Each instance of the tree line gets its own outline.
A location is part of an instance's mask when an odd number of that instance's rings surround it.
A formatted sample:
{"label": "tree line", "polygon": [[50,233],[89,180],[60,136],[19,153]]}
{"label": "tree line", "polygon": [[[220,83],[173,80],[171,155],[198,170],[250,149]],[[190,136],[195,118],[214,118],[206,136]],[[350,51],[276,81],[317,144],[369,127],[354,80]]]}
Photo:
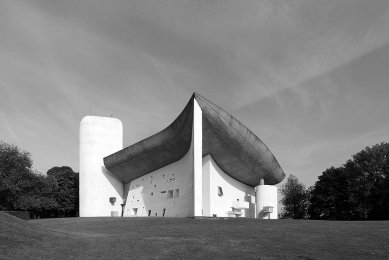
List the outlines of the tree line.
{"label": "tree line", "polygon": [[20,150],[17,146],[8,144],[0,141],[0,210],[7,211],[28,211],[33,218],[40,217],[69,217],[78,216],[78,201],[79,197],[78,193],[79,179],[78,173],[73,172],[71,168],[66,166],[50,168],[46,175],[40,173],[33,170],[32,165],[33,164],[30,153],[26,151]]}
{"label": "tree line", "polygon": [[[389,219],[389,143],[381,143],[365,149],[356,154],[342,166],[329,168],[323,172],[313,186],[308,188],[293,175],[289,176],[286,182],[281,188],[281,193],[283,197],[281,201],[284,206],[282,217],[299,219],[304,218],[330,220],[376,220]],[[45,175],[33,170],[31,155],[26,151],[20,150],[17,146],[8,144],[0,141],[0,210],[9,211],[27,211],[34,217],[69,217],[78,216],[79,194],[79,175],[68,166],[50,168]]]}
{"label": "tree line", "polygon": [[281,188],[281,193],[283,197],[281,201],[284,206],[284,212],[282,217],[299,219],[300,218],[331,220],[380,220],[389,219],[389,143],[382,143],[367,148],[352,156],[353,157],[340,167],[331,167],[324,171],[312,187],[305,187],[295,176],[290,175],[285,183]]}

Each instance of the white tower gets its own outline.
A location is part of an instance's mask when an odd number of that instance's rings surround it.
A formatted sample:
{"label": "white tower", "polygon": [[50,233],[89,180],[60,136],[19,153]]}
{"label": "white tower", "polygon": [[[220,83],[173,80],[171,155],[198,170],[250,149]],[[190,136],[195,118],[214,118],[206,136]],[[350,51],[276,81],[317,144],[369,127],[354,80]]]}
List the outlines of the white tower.
{"label": "white tower", "polygon": [[79,204],[79,213],[80,217],[108,216],[121,214],[121,204],[123,200],[123,183],[117,179],[104,167],[103,160],[104,157],[120,150],[123,148],[123,126],[119,119],[107,117],[87,116],[80,121],[80,134],[79,138],[80,146],[79,156],[80,162]]}
{"label": "white tower", "polygon": [[278,208],[277,191],[277,187],[272,185],[264,185],[264,182],[262,178],[261,180],[261,184],[260,185],[256,187],[256,218],[265,219],[278,219]]}

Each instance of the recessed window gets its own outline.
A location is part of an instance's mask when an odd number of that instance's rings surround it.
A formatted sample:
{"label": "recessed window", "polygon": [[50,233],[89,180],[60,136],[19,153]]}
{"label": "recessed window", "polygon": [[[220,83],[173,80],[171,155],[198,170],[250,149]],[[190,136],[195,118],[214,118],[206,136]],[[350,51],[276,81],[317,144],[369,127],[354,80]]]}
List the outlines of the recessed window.
{"label": "recessed window", "polygon": [[178,198],[179,196],[179,189],[176,189],[174,192],[174,198]]}
{"label": "recessed window", "polygon": [[223,196],[223,191],[222,187],[218,186],[218,196]]}
{"label": "recessed window", "polygon": [[161,191],[161,193],[166,193],[166,191]]}
{"label": "recessed window", "polygon": [[173,196],[173,190],[169,190],[167,194],[167,198],[172,198]]}

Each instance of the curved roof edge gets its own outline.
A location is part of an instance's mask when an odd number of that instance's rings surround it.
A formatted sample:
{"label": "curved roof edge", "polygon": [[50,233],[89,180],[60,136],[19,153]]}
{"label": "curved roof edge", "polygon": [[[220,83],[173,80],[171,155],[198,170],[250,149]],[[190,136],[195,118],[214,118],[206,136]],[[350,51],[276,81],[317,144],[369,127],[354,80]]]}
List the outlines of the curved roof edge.
{"label": "curved roof edge", "polygon": [[223,171],[235,179],[250,186],[258,186],[262,177],[266,184],[274,185],[282,181],[285,175],[275,157],[263,142],[245,126],[222,109],[199,94],[194,93],[182,112],[169,126],[160,132],[104,158],[105,167],[122,181],[127,183],[148,173],[172,163],[182,158],[190,148],[192,136],[193,112],[193,99],[197,101],[202,110],[203,124],[203,156],[210,154],[214,160]]}

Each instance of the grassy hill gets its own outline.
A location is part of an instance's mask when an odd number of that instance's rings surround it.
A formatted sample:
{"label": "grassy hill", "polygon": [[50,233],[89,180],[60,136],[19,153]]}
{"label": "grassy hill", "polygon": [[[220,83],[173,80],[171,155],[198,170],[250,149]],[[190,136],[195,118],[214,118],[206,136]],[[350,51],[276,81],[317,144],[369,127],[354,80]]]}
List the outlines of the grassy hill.
{"label": "grassy hill", "polygon": [[0,212],[0,258],[67,259],[71,258],[90,259],[129,259],[133,258],[148,259],[194,258],[215,259],[238,258],[275,259],[334,259],[338,258],[363,259],[381,259],[389,257],[389,221],[361,222],[273,220],[231,219],[225,220],[213,219],[159,218],[85,218],[43,219],[39,220],[23,221],[4,213]]}

